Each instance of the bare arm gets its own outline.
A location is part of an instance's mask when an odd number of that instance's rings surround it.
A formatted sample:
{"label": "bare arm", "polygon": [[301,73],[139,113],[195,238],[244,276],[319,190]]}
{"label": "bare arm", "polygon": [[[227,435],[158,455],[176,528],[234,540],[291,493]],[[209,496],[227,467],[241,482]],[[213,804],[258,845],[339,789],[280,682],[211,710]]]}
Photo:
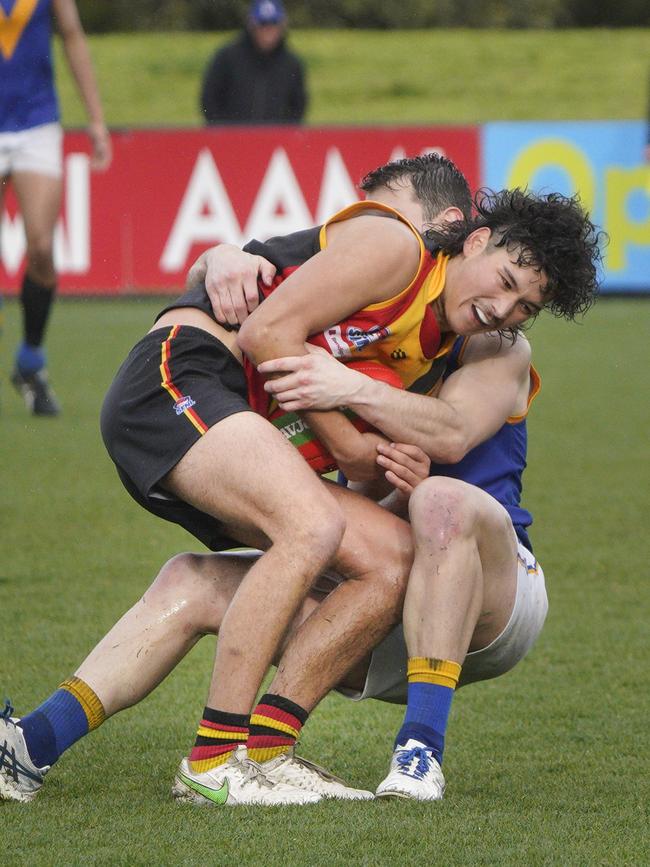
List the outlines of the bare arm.
{"label": "bare arm", "polygon": [[[301,266],[258,307],[242,325],[238,338],[239,346],[255,364],[282,354],[302,355],[306,353],[305,342],[308,336],[319,332],[370,304],[393,297],[412,281],[418,267],[420,252],[415,236],[402,223],[375,216],[362,216],[332,226],[328,231],[328,246]],[[345,471],[355,473],[356,455],[360,458],[359,472],[364,473],[361,465],[374,467],[375,449],[379,438],[372,434],[361,434],[339,413],[309,413],[308,423],[325,443]]]}
{"label": "bare arm", "polygon": [[220,244],[203,252],[189,270],[186,281],[187,289],[203,281],[217,322],[233,325],[242,324],[248,316],[259,305],[258,277],[267,285],[270,285],[276,273],[276,267],[263,257],[245,252],[232,244]]}
{"label": "bare arm", "polygon": [[318,333],[371,304],[392,298],[409,285],[416,275],[420,256],[419,246],[413,233],[403,223],[380,216],[362,215],[328,227],[328,245],[291,274],[246,321],[240,330],[238,343],[254,364],[283,355],[306,355],[305,342],[308,336]]}
{"label": "bare arm", "polygon": [[89,121],[88,131],[92,142],[93,150],[91,164],[94,169],[106,170],[112,161],[112,150],[110,138],[104,119],[103,111],[86,38],[74,0],[53,0],[53,8],[68,63],[82,99]]}
{"label": "bare arm", "polygon": [[476,335],[468,342],[461,367],[444,382],[437,398],[404,392],[365,376],[317,353],[311,353],[308,359],[298,357],[274,360],[261,366],[261,372],[274,373],[292,371],[287,376],[267,382],[267,389],[278,396],[282,408],[294,410],[317,406],[346,405],[393,440],[412,443],[420,447],[435,461],[441,463],[457,463],[469,450],[495,433],[510,415],[525,411],[529,380],[530,348],[526,339],[521,335],[514,344],[496,335]]}

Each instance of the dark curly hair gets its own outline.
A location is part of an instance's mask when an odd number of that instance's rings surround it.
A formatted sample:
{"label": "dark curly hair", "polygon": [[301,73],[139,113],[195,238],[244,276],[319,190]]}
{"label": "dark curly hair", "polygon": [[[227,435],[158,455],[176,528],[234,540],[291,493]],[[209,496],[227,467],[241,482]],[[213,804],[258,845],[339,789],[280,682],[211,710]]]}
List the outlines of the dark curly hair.
{"label": "dark curly hair", "polygon": [[359,184],[360,189],[372,196],[372,192],[381,187],[392,189],[409,181],[416,197],[422,205],[424,218],[429,222],[434,221],[442,211],[449,207],[458,207],[469,220],[472,212],[472,200],[470,188],[467,180],[463,174],[451,160],[436,153],[429,153],[421,156],[404,158],[387,163],[366,174]]}
{"label": "dark curly hair", "polygon": [[578,196],[566,197],[558,193],[543,195],[520,189],[495,191],[483,187],[474,197],[475,214],[470,218],[430,229],[425,234],[443,252],[453,256],[460,254],[465,240],[476,229],[487,226],[493,233],[492,244],[505,248],[516,257],[516,265],[543,271],[547,278],[545,306],[555,315],[571,320],[587,311],[595,300],[600,278],[601,245],[606,239],[605,233],[597,229],[581,206]]}

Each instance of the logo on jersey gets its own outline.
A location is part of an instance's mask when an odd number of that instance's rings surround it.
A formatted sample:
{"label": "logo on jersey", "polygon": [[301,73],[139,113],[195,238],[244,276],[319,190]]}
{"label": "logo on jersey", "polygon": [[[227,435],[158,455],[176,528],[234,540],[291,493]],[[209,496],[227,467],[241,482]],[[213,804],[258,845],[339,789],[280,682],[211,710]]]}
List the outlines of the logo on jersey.
{"label": "logo on jersey", "polygon": [[194,406],[196,402],[189,395],[181,398],[175,402],[174,407],[175,412],[177,416],[179,416],[189,409]]}
{"label": "logo on jersey", "polygon": [[391,352],[390,357],[394,360],[402,360],[408,357],[406,352],[402,348],[397,348]]}
{"label": "logo on jersey", "polygon": [[349,326],[347,330],[347,337],[349,342],[353,344],[355,349],[359,351],[370,345],[386,338],[390,335],[390,328],[382,326],[373,326],[370,330],[366,331],[354,326]]}
{"label": "logo on jersey", "polygon": [[353,351],[360,351],[370,345],[387,338],[391,333],[391,328],[383,326],[374,326],[366,331],[356,326],[348,325],[344,336],[341,326],[337,325],[325,330],[324,336],[333,355],[339,358],[351,356]]}
{"label": "logo on jersey", "polygon": [[8,14],[0,5],[0,52],[6,61],[10,60],[25,29],[34,15],[38,0],[18,0]]}

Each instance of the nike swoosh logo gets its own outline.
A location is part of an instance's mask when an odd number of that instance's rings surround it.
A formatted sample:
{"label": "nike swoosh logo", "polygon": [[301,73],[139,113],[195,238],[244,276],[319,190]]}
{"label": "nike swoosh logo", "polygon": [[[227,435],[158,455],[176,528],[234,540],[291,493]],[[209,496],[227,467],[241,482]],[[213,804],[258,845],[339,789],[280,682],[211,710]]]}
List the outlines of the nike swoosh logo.
{"label": "nike swoosh logo", "polygon": [[193,790],[200,794],[217,805],[224,805],[228,799],[229,789],[228,780],[225,779],[220,788],[216,789],[208,787],[188,777],[179,771],[179,777],[183,783]]}

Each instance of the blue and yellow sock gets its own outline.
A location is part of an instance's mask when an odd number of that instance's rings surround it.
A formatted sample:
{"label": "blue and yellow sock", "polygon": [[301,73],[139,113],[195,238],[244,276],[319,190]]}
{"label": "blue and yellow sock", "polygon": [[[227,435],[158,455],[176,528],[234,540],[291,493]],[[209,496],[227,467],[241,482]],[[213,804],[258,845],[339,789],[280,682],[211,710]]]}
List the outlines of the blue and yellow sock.
{"label": "blue and yellow sock", "polygon": [[413,657],[408,660],[407,674],[408,680],[408,698],[405,718],[395,741],[395,746],[404,745],[410,739],[415,739],[430,748],[439,764],[442,762],[446,729],[453,696],[460,676],[461,666],[453,661],[421,657]]}
{"label": "blue and yellow sock", "polygon": [[31,713],[20,719],[18,725],[23,731],[29,755],[35,766],[40,768],[53,765],[64,752],[84,735],[100,726],[106,718],[106,714],[99,698],[85,682],[75,676],[63,682],[51,696]]}

